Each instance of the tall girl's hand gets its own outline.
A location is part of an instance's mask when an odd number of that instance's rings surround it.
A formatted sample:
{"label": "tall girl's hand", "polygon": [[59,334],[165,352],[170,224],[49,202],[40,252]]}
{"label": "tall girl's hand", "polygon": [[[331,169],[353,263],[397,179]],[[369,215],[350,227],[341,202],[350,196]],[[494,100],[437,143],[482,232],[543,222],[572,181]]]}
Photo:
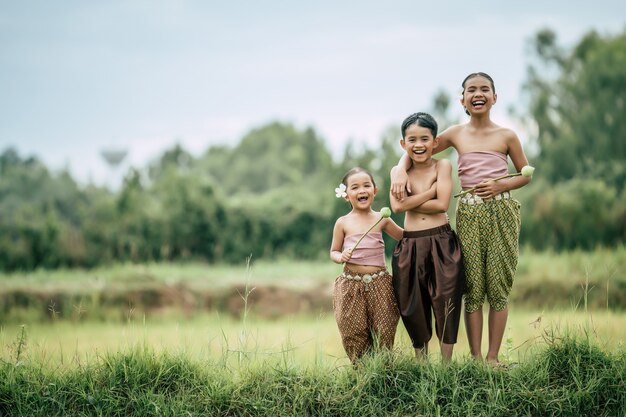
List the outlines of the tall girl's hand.
{"label": "tall girl's hand", "polygon": [[505,181],[484,180],[475,187],[474,195],[477,195],[483,199],[488,199],[492,198],[501,193],[508,190],[504,185],[503,187]]}
{"label": "tall girl's hand", "polygon": [[391,187],[390,191],[393,196],[399,201],[403,200],[405,196],[405,191],[411,192],[410,185],[408,182],[408,176],[405,170],[398,166],[394,166],[392,169],[390,174],[391,178]]}
{"label": "tall girl's hand", "polygon": [[345,263],[349,261],[351,258],[353,250],[353,248],[348,248],[344,250],[341,255],[341,263]]}

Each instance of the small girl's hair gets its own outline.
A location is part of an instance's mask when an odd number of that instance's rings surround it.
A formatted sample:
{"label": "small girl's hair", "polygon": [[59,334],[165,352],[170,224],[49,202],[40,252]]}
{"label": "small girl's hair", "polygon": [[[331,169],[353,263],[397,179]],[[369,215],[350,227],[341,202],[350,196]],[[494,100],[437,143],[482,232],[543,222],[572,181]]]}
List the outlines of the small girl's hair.
{"label": "small girl's hair", "polygon": [[373,176],[368,170],[360,167],[355,167],[351,169],[344,175],[344,176],[341,182],[342,183],[347,187],[348,185],[348,181],[349,177],[355,174],[362,172],[367,174],[370,178],[375,188],[376,186]]}
{"label": "small girl's hair", "polygon": [[[490,83],[492,89],[495,95],[495,85],[493,80],[491,76],[486,73],[482,72],[475,72],[470,74],[466,77],[465,78],[462,83],[462,92],[461,94],[463,95],[465,91],[465,85],[468,80],[473,78],[479,76],[486,78]],[[465,114],[470,115],[469,111],[465,108]]]}
{"label": "small girl's hair", "polygon": [[427,128],[432,132],[433,138],[437,137],[438,130],[438,126],[436,121],[430,114],[422,112],[417,112],[407,117],[403,122],[401,126],[402,139],[405,139],[406,129],[411,125],[415,124],[422,127]]}

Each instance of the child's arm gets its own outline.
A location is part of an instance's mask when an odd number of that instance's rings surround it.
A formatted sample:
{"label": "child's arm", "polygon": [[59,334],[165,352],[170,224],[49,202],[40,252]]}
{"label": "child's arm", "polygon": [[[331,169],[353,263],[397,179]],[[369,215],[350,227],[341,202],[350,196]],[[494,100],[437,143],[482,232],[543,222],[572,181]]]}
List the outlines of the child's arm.
{"label": "child's arm", "polygon": [[391,191],[390,194],[390,200],[391,208],[395,213],[399,212],[403,212],[414,209],[418,207],[430,199],[435,198],[437,186],[435,182],[429,189],[421,193],[414,195],[408,196],[401,200],[397,199]]}
{"label": "child's arm", "polygon": [[411,165],[411,160],[405,152],[400,159],[397,165],[392,168],[390,173],[391,181],[391,185],[390,192],[393,197],[401,202],[405,197],[405,190],[409,193],[411,192],[410,183],[409,185],[407,172]]}
{"label": "child's arm", "polygon": [[347,262],[351,258],[352,252],[352,248],[347,248],[346,250],[342,251],[344,239],[345,235],[343,225],[343,216],[336,221],[333,231],[333,237],[330,250],[330,257],[332,261],[339,264]]}
{"label": "child's arm", "polygon": [[452,166],[449,160],[443,159],[437,162],[436,195],[436,196],[415,208],[414,211],[427,214],[433,214],[447,212],[449,205],[452,192]]}
{"label": "child's arm", "polygon": [[[510,157],[515,167],[517,172],[521,172],[522,168],[528,164],[527,158],[524,152],[520,141],[517,135],[512,131],[510,131],[511,135],[509,136],[508,151]],[[527,184],[532,180],[532,177],[517,176],[515,177],[508,178],[506,182],[509,187],[509,190],[521,188]]]}
{"label": "child's arm", "polygon": [[385,232],[386,233],[393,238],[393,239],[398,241],[402,239],[403,235],[403,228],[402,228],[396,224],[394,220],[390,218],[386,218],[388,219],[385,219],[385,223],[382,228]]}

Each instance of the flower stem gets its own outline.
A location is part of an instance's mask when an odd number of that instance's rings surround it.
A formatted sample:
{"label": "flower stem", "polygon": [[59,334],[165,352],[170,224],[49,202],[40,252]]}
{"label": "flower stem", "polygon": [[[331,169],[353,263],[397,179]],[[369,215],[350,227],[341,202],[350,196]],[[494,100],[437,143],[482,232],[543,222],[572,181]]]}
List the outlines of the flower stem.
{"label": "flower stem", "polygon": [[356,248],[365,236],[378,224],[379,224],[384,217],[384,216],[381,215],[381,218],[368,229],[355,244],[352,249],[353,250],[357,249]]}

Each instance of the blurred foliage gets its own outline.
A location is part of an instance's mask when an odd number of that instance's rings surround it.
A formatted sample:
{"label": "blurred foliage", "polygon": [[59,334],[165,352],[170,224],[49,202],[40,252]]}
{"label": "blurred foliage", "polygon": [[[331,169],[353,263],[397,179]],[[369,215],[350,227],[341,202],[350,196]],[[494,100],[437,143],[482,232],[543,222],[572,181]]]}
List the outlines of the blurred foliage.
{"label": "blurred foliage", "polygon": [[620,34],[602,36],[594,31],[588,33],[571,50],[560,46],[555,33],[548,28],[538,32],[530,42],[531,62],[524,87],[528,100],[527,117],[536,128],[536,144],[539,152],[535,157],[536,179],[518,193],[524,208],[521,240],[540,248],[570,249],[575,248],[591,249],[598,246],[612,246],[623,242],[626,235],[626,120],[625,116],[626,68],[626,30]]}
{"label": "blurred foliage", "polygon": [[601,37],[597,32],[590,32],[570,51],[557,44],[556,34],[547,28],[537,33],[530,45],[534,63],[529,66],[527,80],[524,86],[529,98],[528,116],[534,121],[538,131],[537,140],[540,151],[537,166],[542,176],[553,182],[567,181],[575,177],[601,178],[605,182],[622,190],[626,182],[626,120],[625,116],[626,68],[626,31],[618,35]]}
{"label": "blurred foliage", "polygon": [[[372,149],[348,143],[340,160],[335,161],[314,128],[297,129],[290,124],[273,122],[250,131],[235,146],[214,146],[196,158],[177,144],[144,168],[130,168],[119,191],[113,192],[93,185],[79,186],[66,171],[51,172],[36,158],[19,156],[11,147],[0,154],[0,270],[13,270],[80,266],[89,267],[114,261],[208,260],[238,263],[250,255],[260,258],[292,257],[298,259],[327,258],[334,221],[350,209],[346,202],[336,198],[333,191],[346,171],[357,165],[371,170],[379,189],[373,209],[389,206],[389,170],[400,158],[399,125],[381,133],[381,141]],[[537,154],[528,153],[537,169],[534,182],[515,193],[523,205],[522,244],[541,249],[590,248],[623,244],[626,231],[626,120],[624,113],[626,82],[626,32],[610,37],[591,32],[570,50],[558,45],[555,33],[547,29],[538,32],[531,42],[531,62],[524,88],[527,100],[524,113],[526,125],[533,127]],[[434,95],[431,113],[438,119],[441,131],[454,122],[448,115],[451,98],[442,90]],[[437,157],[450,158],[455,166],[455,153],[450,151]],[[386,237],[387,253],[391,252],[395,242]],[[454,225],[454,199],[448,212]],[[402,216],[394,214],[392,218],[402,225]],[[457,175],[453,189],[458,190]],[[398,125],[405,115],[398,115]]]}

